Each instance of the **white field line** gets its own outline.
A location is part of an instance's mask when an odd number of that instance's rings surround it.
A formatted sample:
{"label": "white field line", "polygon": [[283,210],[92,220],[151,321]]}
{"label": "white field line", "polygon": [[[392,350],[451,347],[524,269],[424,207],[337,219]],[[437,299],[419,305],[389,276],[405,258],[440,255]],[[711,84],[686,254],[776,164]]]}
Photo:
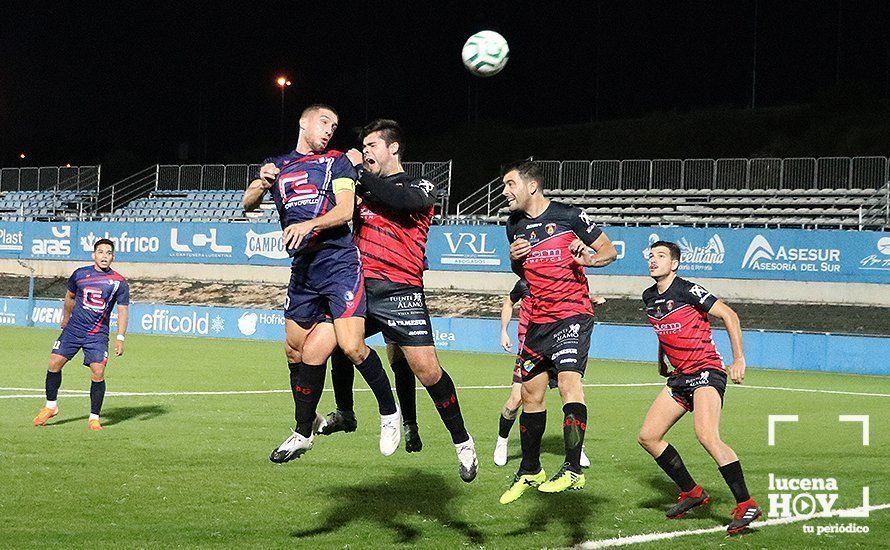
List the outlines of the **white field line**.
{"label": "white field line", "polygon": [[[674,531],[644,534],[598,540],[593,540],[582,543],[578,547],[587,550],[624,546],[670,539],[686,536],[714,533],[725,532],[726,528],[722,526],[681,531]],[[861,512],[863,507],[859,507],[843,510],[834,510],[830,512],[811,515],[796,516],[758,521],[751,524],[751,528],[759,528],[771,526],[789,524],[809,520],[834,517],[844,513],[857,511]],[[890,509],[890,503],[865,507],[869,512],[881,510]]]}
{"label": "white field line", "polygon": [[[217,391],[169,391],[147,392],[107,392],[106,396],[192,396],[247,395],[289,393],[290,389],[272,389],[270,390],[239,390]],[[858,392],[765,386],[749,386],[743,385],[733,387],[738,388],[826,394],[874,397],[890,397],[890,394]],[[646,383],[584,384],[585,388],[659,387],[665,384],[656,381],[655,383]],[[31,398],[42,397],[43,388],[18,388],[0,387],[0,390],[36,392],[31,394],[0,395],[0,399]],[[477,385],[473,386],[458,386],[457,390],[506,390],[512,387],[508,385]],[[63,392],[72,392],[65,397],[88,397],[89,392],[82,390],[59,390]],[[369,392],[370,388],[358,388],[353,391],[362,392]],[[331,392],[331,388],[326,388],[324,392]],[[423,387],[418,387],[417,391],[422,391]]]}

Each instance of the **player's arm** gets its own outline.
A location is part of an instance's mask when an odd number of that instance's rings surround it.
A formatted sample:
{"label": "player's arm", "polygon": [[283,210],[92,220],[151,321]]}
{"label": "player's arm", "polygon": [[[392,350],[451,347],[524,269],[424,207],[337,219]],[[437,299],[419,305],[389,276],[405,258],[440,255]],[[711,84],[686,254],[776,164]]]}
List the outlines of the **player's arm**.
{"label": "player's arm", "polygon": [[709,314],[721,319],[728,333],[732,349],[733,357],[733,361],[729,368],[730,377],[734,383],[739,384],[743,382],[745,373],[746,365],[743,348],[742,333],[739,318],[735,311],[722,301],[718,299],[709,310]]}
{"label": "player's arm", "polygon": [[252,211],[259,207],[266,192],[274,183],[275,179],[280,171],[273,163],[266,163],[260,168],[259,177],[252,181],[245,191],[243,198],[243,207],[245,211]]}
{"label": "player's arm", "polygon": [[361,196],[365,199],[375,203],[381,204],[394,210],[409,211],[425,210],[436,203],[432,194],[434,187],[428,180],[419,180],[416,184],[401,186],[386,181],[366,171],[361,171],[358,181],[362,191]]}
{"label": "player's arm", "polygon": [[117,305],[117,311],[118,315],[117,322],[118,331],[115,343],[115,356],[121,356],[124,351],[124,342],[128,324],[129,305]]}
{"label": "player's arm", "polygon": [[74,308],[76,294],[70,290],[67,290],[63,302],[63,313],[61,322],[60,326],[63,330],[67,325]]}
{"label": "player's arm", "polygon": [[512,318],[514,303],[510,296],[505,296],[503,300],[500,318],[501,320],[501,334],[500,341],[501,345],[505,351],[510,352],[512,347],[512,346],[508,332],[508,327],[509,323]]}
{"label": "player's arm", "polygon": [[333,182],[335,193],[335,204],[333,208],[321,216],[295,224],[290,225],[284,229],[283,235],[285,247],[290,248],[298,248],[305,237],[311,233],[347,224],[353,217],[355,202],[354,180],[348,179],[348,183],[336,178]]}
{"label": "player's arm", "polygon": [[[575,260],[579,265],[597,268],[607,266],[617,258],[617,251],[609,238],[595,223],[590,220],[584,211],[575,208],[571,211],[569,223],[577,238],[570,244],[569,249]],[[592,247],[594,253],[589,252]]]}
{"label": "player's arm", "polygon": [[666,360],[666,355],[663,347],[659,342],[658,351],[658,360],[659,374],[664,377],[669,377],[669,367]]}

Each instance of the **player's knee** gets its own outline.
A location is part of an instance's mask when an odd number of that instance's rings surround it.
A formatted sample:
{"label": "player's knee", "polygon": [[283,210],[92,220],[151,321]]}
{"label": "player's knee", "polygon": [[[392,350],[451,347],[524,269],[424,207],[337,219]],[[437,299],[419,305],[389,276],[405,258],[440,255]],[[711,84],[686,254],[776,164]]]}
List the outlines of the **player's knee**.
{"label": "player's knee", "polygon": [[359,365],[363,363],[369,353],[369,349],[362,340],[355,342],[350,342],[340,346],[344,354],[355,365]]}
{"label": "player's knee", "polygon": [[302,355],[299,351],[289,346],[285,346],[285,353],[288,363],[298,363],[302,361]]}
{"label": "player's knee", "polygon": [[576,398],[580,395],[583,396],[583,391],[580,378],[574,377],[561,377],[558,381],[558,386],[560,394],[564,401],[568,398]]}
{"label": "player's knee", "polygon": [[696,430],[696,436],[701,445],[707,450],[717,449],[722,443],[718,434],[711,431]]}
{"label": "player's knee", "polygon": [[658,443],[660,439],[649,432],[645,431],[641,431],[638,435],[637,440],[639,445],[646,450],[651,451]]}
{"label": "player's knee", "polygon": [[442,378],[442,371],[439,366],[427,363],[421,363],[416,365],[410,365],[413,371],[421,384],[427,387],[434,385]]}

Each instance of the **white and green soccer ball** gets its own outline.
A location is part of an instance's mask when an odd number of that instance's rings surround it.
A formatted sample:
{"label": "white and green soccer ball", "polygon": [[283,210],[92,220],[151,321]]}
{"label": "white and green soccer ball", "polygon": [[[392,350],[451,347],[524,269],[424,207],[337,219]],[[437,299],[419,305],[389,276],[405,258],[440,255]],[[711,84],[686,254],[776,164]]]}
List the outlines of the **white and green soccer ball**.
{"label": "white and green soccer ball", "polygon": [[492,76],[500,72],[507,63],[509,56],[509,47],[503,36],[494,31],[486,30],[472,35],[466,42],[462,50],[462,59],[465,66],[472,74],[482,77]]}

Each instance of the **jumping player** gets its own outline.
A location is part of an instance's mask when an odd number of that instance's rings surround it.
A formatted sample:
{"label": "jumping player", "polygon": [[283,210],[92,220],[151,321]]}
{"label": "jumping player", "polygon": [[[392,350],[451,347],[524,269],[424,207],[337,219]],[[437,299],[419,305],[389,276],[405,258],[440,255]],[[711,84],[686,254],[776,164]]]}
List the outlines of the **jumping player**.
{"label": "jumping player", "polygon": [[[761,515],[762,511],[748,493],[739,459],[735,453],[719,436],[719,425],[727,376],[723,361],[714,344],[708,314],[724,321],[731,342],[733,361],[729,367],[729,375],[735,384],[743,383],[746,365],[743,352],[741,328],[737,314],[723,302],[702,287],[677,276],[681,253],[677,244],[658,240],[650,246],[649,273],[657,283],[644,291],[643,298],[649,320],[657,334],[659,342],[658,358],[660,374],[668,377],[667,385],[659,394],[646,415],[638,439],[639,443],[678,486],[681,492],[677,502],[666,514],[668,518],[679,518],[693,508],[707,503],[710,497],[691,477],[676,449],[664,440],[664,436],[686,412],[694,412],[694,428],[698,440],[716,462],[737,503],[726,531],[732,534],[740,532]],[[675,369],[669,374],[665,357]]]}
{"label": "jumping player", "polygon": [[[404,152],[404,139],[400,126],[393,120],[377,119],[362,129],[362,153],[354,149],[347,154],[359,170],[358,191],[361,203],[355,222],[355,241],[361,250],[368,303],[368,334],[382,332],[387,343],[390,360],[396,374],[398,395],[406,418],[406,451],[420,451],[421,445],[416,426],[413,379],[399,383],[400,372],[413,372],[426,389],[451,436],[457,453],[460,477],[468,483],[475,478],[478,466],[474,442],[465,427],[453,381],[438,361],[423,289],[427,235],[434,211],[435,187],[429,180],[407,176],[401,163]],[[352,394],[352,368],[346,365],[338,376],[332,375],[337,395]],[[338,419],[348,415],[335,413],[329,418],[334,425],[326,427],[325,431],[336,431]],[[338,397],[338,410],[352,404]]]}
{"label": "jumping player", "polygon": [[[297,146],[293,152],[268,159],[260,169],[258,176],[245,191],[243,202],[245,210],[257,209],[267,191],[271,194],[279,214],[285,247],[293,258],[285,309],[286,352],[295,407],[296,427],[292,435],[270,454],[270,461],[281,463],[297,458],[312,447],[315,433],[324,421],[316,411],[323,388],[326,362],[335,346],[339,346],[353,362],[369,370],[383,371],[378,355],[364,343],[365,299],[360,257],[347,224],[352,217],[355,200],[355,169],[340,151],[327,151],[327,146],[338,124],[338,115],[331,107],[315,103],[301,113]],[[387,383],[386,390],[378,399],[389,399],[392,415],[398,418],[393,397]],[[332,323],[324,322],[330,315]]]}
{"label": "jumping player", "polygon": [[[509,433],[519,412],[522,402],[521,393],[522,371],[522,361],[517,354],[513,372],[511,392],[501,412],[499,420],[499,432],[494,453],[494,461],[497,466],[505,466],[507,462]],[[529,304],[531,300],[525,300],[529,295],[528,283],[522,279],[518,279],[510,293],[503,300],[501,314],[501,331],[500,342],[503,349],[508,352],[512,352],[512,343],[507,330],[515,305],[521,302],[519,315],[518,336],[519,347],[523,345],[528,319],[528,309],[524,304]],[[580,464],[583,469],[589,467],[590,463],[582,445]],[[556,380],[551,378],[549,387],[555,387]],[[601,298],[595,297],[593,303],[600,303]]]}
{"label": "jumping player", "polygon": [[[580,209],[547,199],[544,195],[543,175],[540,166],[532,161],[520,161],[504,167],[504,195],[511,211],[507,231],[513,270],[528,282],[530,291],[529,317],[525,338],[520,347],[522,378],[521,394],[523,406],[520,422],[522,461],[512,486],[501,496],[500,503],[506,504],[516,500],[531,486],[543,492],[559,492],[569,489],[581,489],[586,482],[579,463],[587,424],[587,410],[581,381],[587,361],[594,314],[584,267],[603,267],[615,260],[617,254],[610,240]],[[557,473],[548,481],[540,463],[540,447],[546,424],[545,394],[550,377],[556,377],[563,404],[564,422],[565,462]]]}
{"label": "jumping player", "polygon": [[106,390],[104,374],[108,359],[109,325],[111,314],[117,304],[118,330],[114,349],[116,357],[123,354],[128,319],[129,287],[125,278],[110,267],[114,259],[114,243],[108,239],[100,239],[95,242],[92,257],[95,264],[77,269],[68,279],[61,323],[62,334],[55,342],[51,353],[45,383],[47,401],[33,422],[35,426],[42,426],[59,413],[57,398],[62,379],[62,369],[82,348],[84,359],[83,365],[90,367],[91,374],[89,429],[96,431],[101,430],[100,413]]}

